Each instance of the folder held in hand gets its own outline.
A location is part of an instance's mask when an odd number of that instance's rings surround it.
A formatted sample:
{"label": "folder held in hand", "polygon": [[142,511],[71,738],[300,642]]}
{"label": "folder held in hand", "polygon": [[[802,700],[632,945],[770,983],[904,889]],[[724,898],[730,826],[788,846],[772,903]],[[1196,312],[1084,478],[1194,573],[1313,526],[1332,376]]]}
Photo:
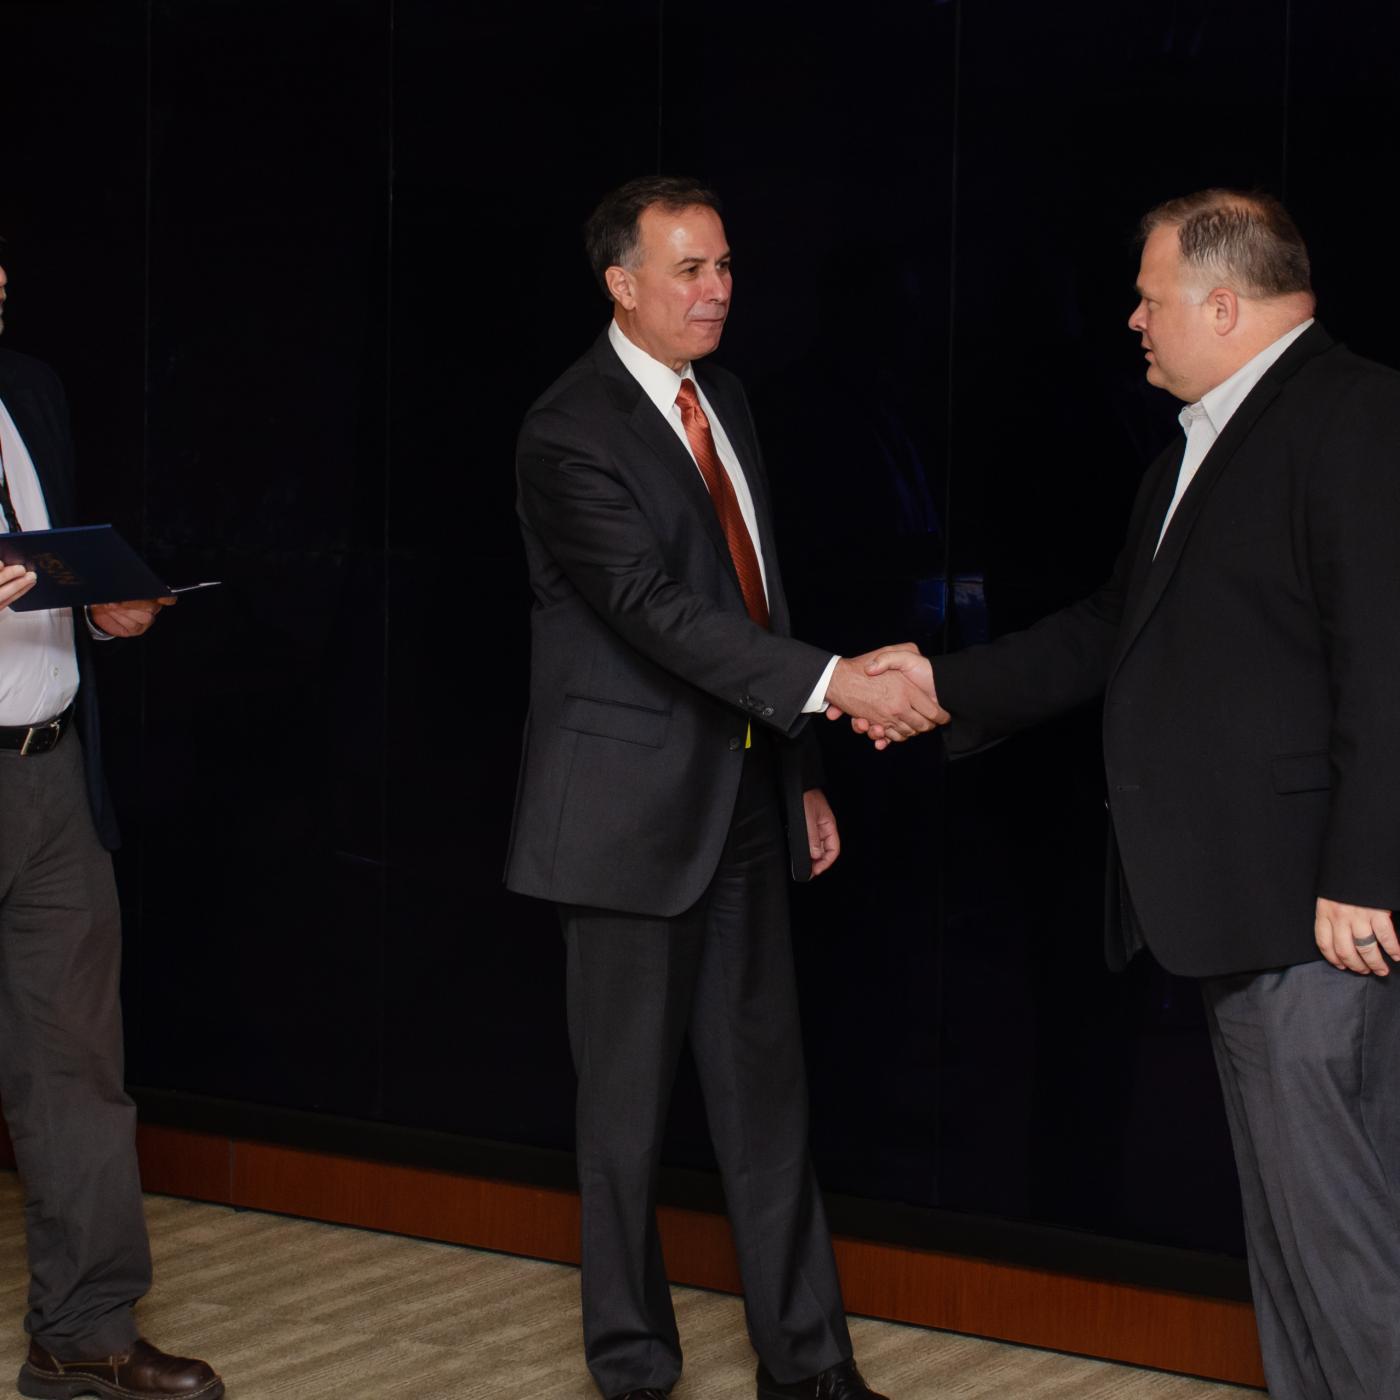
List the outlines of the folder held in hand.
{"label": "folder held in hand", "polygon": [[0,565],[20,564],[36,573],[36,585],[9,606],[18,612],[157,598],[187,589],[172,589],[159,578],[110,524],[33,531],[0,533]]}

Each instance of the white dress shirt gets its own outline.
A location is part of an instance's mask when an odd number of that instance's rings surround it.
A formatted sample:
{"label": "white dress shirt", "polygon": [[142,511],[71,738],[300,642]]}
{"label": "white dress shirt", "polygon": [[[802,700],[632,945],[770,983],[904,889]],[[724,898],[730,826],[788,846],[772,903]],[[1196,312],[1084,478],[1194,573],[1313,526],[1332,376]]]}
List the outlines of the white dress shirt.
{"label": "white dress shirt", "polygon": [[[712,434],[722,464],[729,477],[758,560],[766,599],[768,595],[767,574],[752,496],[742,467],[719,418],[694,376],[688,362],[680,374],[657,360],[628,339],[615,320],[609,326],[609,340],[624,365],[672,428],[693,461],[694,457],[677,402],[677,396],[683,379],[691,379]],[[803,713],[815,713],[826,709],[826,691],[839,657],[833,655],[803,709]]]}
{"label": "white dress shirt", "polygon": [[[55,717],[72,702],[79,685],[71,609],[65,608],[21,612],[0,608],[0,727],[30,726]],[[26,531],[48,529],[50,522],[40,483],[27,448],[4,404],[0,400],[0,456],[15,511]],[[5,522],[0,528],[8,530],[11,522]]]}
{"label": "white dress shirt", "polygon": [[1179,419],[1187,439],[1174,494],[1164,519],[1157,544],[1158,550],[1179,503],[1209,451],[1235,412],[1267,371],[1314,322],[1310,318],[1269,345],[1223,382],[1208,392],[1197,402],[1186,406],[1180,411]]}

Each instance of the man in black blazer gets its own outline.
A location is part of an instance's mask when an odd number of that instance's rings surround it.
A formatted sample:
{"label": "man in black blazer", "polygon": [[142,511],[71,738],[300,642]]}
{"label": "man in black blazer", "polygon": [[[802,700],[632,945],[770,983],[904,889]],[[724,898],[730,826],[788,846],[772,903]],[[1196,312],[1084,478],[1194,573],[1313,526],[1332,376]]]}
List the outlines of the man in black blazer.
{"label": "man in black blazer", "polygon": [[[1281,1400],[1393,1400],[1400,1390],[1400,981],[1388,975],[1400,952],[1391,915],[1400,898],[1400,375],[1353,355],[1315,323],[1307,252],[1289,215],[1270,197],[1213,190],[1164,204],[1145,217],[1138,305],[1128,325],[1141,335],[1151,381],[1187,403],[1179,437],[1145,474],[1113,575],[1098,593],[1019,634],[933,662],[940,699],[954,715],[947,741],[964,752],[1102,694],[1112,842],[1107,957],[1120,967],[1145,944],[1169,971],[1200,978],[1240,1174],[1256,1311],[1270,1392]],[[904,654],[885,659],[929,683],[929,662]]]}
{"label": "man in black blazer", "polygon": [[[35,583],[20,565],[0,569],[0,1096],[25,1191],[31,1344],[16,1386],[22,1395],[51,1397],[95,1394],[133,1400],[180,1396],[218,1400],[223,1384],[204,1362],[165,1354],[138,1337],[132,1308],[150,1286],[150,1262],[135,1146],[135,1109],[123,1086],[123,1043],[119,994],[120,920],[110,854],[119,838],[101,770],[99,728],[91,654],[94,640],[140,635],[151,625],[166,600],[132,601],[76,611],[10,609]],[[0,531],[68,526],[74,521],[73,455],[65,397],[53,370],[26,356],[0,350]],[[0,313],[6,297],[6,274],[0,268]]]}
{"label": "man in black blazer", "polygon": [[567,944],[569,1029],[579,1080],[577,1147],[583,1214],[583,1314],[587,1363],[604,1396],[664,1397],[681,1372],[681,1355],[654,1218],[657,1158],[678,1054],[688,1034],[700,1076],[740,1261],[762,1399],[872,1400],[854,1365],[832,1252],[806,1147],[807,1103],[788,926],[785,866],[807,880],[835,861],[840,845],[807,719],[832,700],[912,735],[942,718],[930,696],[902,677],[867,677],[862,666],[793,639],[775,556],[767,479],[746,398],[737,379],[701,360],[719,344],[733,288],[728,247],[714,194],[689,181],[661,177],[635,181],[606,197],[588,224],[589,257],[614,310],[609,331],[530,408],[518,442],[519,513],[534,597],[531,695],[507,873],[509,888],[558,903]]}

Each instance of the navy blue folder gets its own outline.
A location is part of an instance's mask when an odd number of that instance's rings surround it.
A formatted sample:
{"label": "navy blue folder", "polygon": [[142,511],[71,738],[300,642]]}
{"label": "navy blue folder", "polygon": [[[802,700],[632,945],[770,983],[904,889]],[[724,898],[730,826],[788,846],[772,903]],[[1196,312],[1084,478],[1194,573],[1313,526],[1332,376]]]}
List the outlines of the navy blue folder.
{"label": "navy blue folder", "polygon": [[171,592],[110,524],[35,531],[0,533],[0,564],[22,564],[36,573],[36,585],[9,606],[16,612],[165,597]]}

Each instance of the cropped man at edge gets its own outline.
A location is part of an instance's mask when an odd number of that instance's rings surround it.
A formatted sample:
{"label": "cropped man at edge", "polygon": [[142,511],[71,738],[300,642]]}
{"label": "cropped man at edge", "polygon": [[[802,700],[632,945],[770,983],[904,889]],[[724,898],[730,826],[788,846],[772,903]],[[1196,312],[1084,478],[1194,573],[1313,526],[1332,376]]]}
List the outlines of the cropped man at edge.
{"label": "cropped man at edge", "polygon": [[[1400,980],[1388,974],[1400,951],[1392,915],[1400,900],[1400,374],[1351,354],[1315,321],[1308,252],[1289,214],[1270,196],[1211,190],[1168,202],[1147,214],[1132,330],[1141,337],[1149,381],[1184,401],[1182,432],[1144,476],[1113,576],[1098,593],[1025,631],[933,662],[941,697],[953,714],[948,743],[962,752],[1104,693],[1104,748],[1111,814],[1108,960],[1119,967],[1145,945],[1168,970],[1200,980],[1240,1177],[1253,1295],[1267,1380],[1273,1400],[1396,1400],[1400,1386]],[[930,685],[929,661],[897,652],[873,665],[903,668]]]}
{"label": "cropped man at edge", "polygon": [[878,1400],[856,1370],[822,1204],[807,1154],[807,1100],[789,932],[785,864],[800,881],[823,873],[840,853],[836,821],[822,791],[810,717],[832,702],[908,738],[944,718],[929,695],[901,676],[867,677],[863,666],[792,639],[774,548],[767,479],[747,401],[739,381],[704,359],[718,346],[733,294],[730,252],[715,195],[691,181],[658,177],[634,180],[605,198],[586,225],[589,260],[613,310],[608,330],[528,411],[518,442],[519,513],[534,597],[530,709],[507,873],[509,888],[558,903],[566,943],[568,1020],[578,1077],[577,1152],[582,1203],[582,1302],[586,1362],[603,1396],[660,1400],[678,1379],[682,1358],[654,1216],[658,1156],[678,1054],[688,1034],[699,1072],[741,1267],[760,1400]]}
{"label": "cropped man at edge", "polygon": [[[120,919],[110,854],[119,839],[100,765],[98,719],[90,656],[92,640],[138,636],[150,627],[169,598],[98,605],[79,616],[65,609],[16,612],[10,607],[34,586],[34,575],[14,565],[0,570],[0,1097],[24,1188],[29,1272],[29,1353],[16,1384],[21,1395],[61,1400],[88,1394],[132,1400],[219,1400],[222,1381],[204,1362],[165,1354],[139,1338],[132,1308],[151,1286],[151,1268],[135,1146],[135,1109],[123,1086],[123,1038],[119,997]],[[73,457],[66,401],[54,371],[28,356],[0,349],[0,531],[39,530],[73,523]],[[0,268],[0,331],[8,283]]]}

